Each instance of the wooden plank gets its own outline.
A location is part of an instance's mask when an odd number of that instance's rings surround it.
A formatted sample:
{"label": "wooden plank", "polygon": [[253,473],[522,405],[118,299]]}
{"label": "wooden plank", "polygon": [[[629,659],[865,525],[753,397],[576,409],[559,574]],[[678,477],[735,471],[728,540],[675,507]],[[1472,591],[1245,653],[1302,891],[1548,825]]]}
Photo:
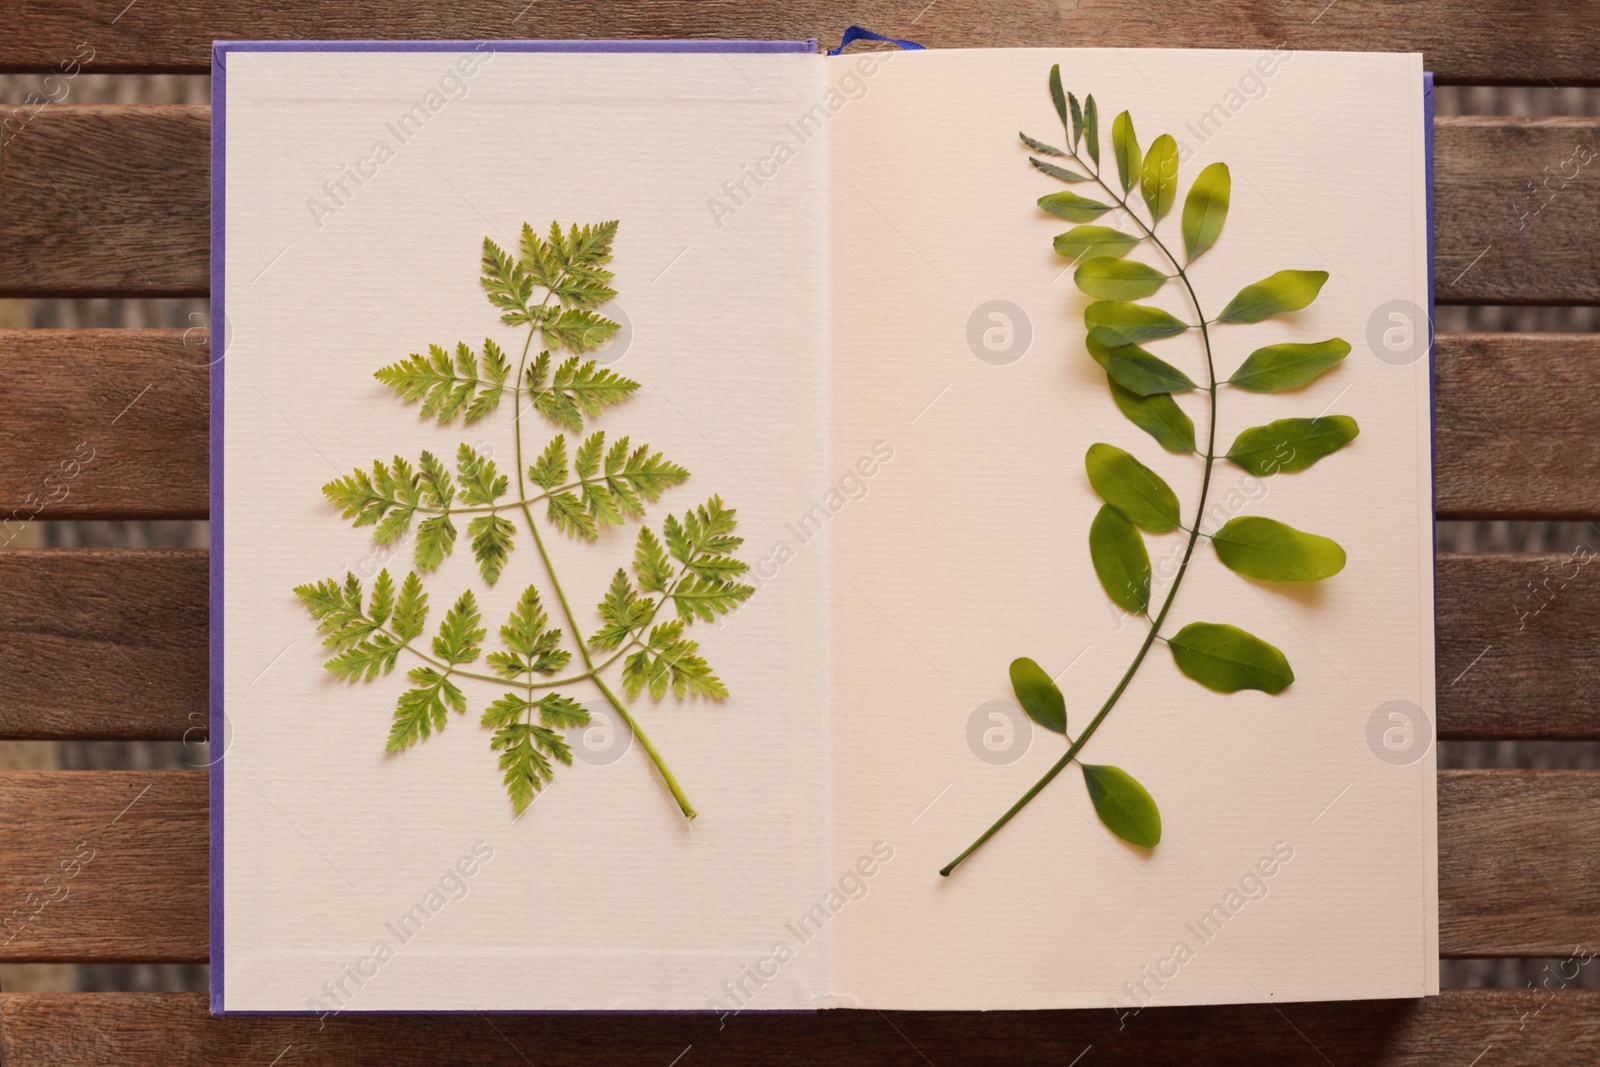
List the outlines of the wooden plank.
{"label": "wooden plank", "polygon": [[820,1063],[866,1063],[925,1067],[936,1062],[1005,1067],[1021,1063],[1180,1064],[1205,1067],[1271,1063],[1280,1067],[1325,1067],[1332,1063],[1393,1067],[1550,1062],[1575,1063],[1600,1043],[1600,991],[1581,989],[1543,991],[1471,989],[1425,999],[1150,1009],[1124,1020],[1110,1010],[1013,1012],[917,1012],[833,1011],[815,1014],[636,1014],[365,1016],[210,1016],[203,995],[178,993],[0,994],[0,1053],[9,1067],[168,1067],[288,1064],[340,1067],[402,1067],[469,1062],[482,1067],[518,1067],[611,1062],[709,1067],[720,1064],[809,1065]]}
{"label": "wooden plank", "polygon": [[243,0],[186,0],[124,9],[125,0],[91,0],[45,5],[3,0],[0,21],[12,29],[0,70],[53,71],[76,55],[93,71],[205,72],[213,39],[400,39],[649,37],[819,39],[828,47],[851,22],[936,47],[1047,46],[1265,48],[1424,52],[1424,63],[1446,83],[1593,84],[1600,76],[1586,48],[1593,13],[1583,4],[1520,4],[1513,0],[1426,0],[1407,4],[1347,0],[1324,7],[1287,0],[1257,0],[1244,15],[1226,0],[1192,0],[1187,4],[1151,5],[1129,0],[989,0],[944,0],[934,9],[875,0],[836,5],[817,0],[757,3],[726,0],[687,5],[661,0],[607,4],[602,11],[577,0],[547,0],[534,6],[465,0],[445,6],[410,0],[372,10],[305,0],[289,0],[263,8]]}
{"label": "wooden plank", "polygon": [[1457,740],[1534,739],[1600,739],[1600,645],[1594,634],[1600,612],[1600,532],[1572,550],[1558,553],[1440,554],[1436,567],[1436,681],[1440,737]]}
{"label": "wooden plank", "polygon": [[1600,406],[1600,335],[1492,334],[1441,334],[1436,343],[1435,447],[1437,512],[1441,518],[1600,518],[1600,435],[1594,413]]}
{"label": "wooden plank", "polygon": [[[207,776],[198,772],[77,772],[0,772],[0,808],[10,816],[1,826],[0,899],[16,901],[0,951],[0,961],[203,961],[207,960]],[[1441,952],[1443,956],[1568,956],[1576,944],[1597,939],[1592,917],[1600,910],[1600,882],[1593,877],[1591,843],[1600,832],[1600,771],[1441,771],[1439,793]],[[74,878],[62,878],[63,864],[85,848],[94,854]]]}
{"label": "wooden plank", "polygon": [[192,330],[0,330],[0,408],[6,412],[0,442],[0,548],[10,543],[22,523],[37,518],[204,518],[208,512],[209,386],[207,331],[200,326]]}
{"label": "wooden plank", "polygon": [[[208,553],[202,550],[61,550],[0,552],[0,670],[12,685],[12,697],[0,703],[0,737],[46,739],[204,739],[206,723]],[[1600,534],[1576,553],[1441,554],[1436,565],[1438,733],[1444,739],[1600,739],[1600,646],[1593,640],[1593,620],[1600,616],[1600,571],[1594,567]]]}
{"label": "wooden plank", "polygon": [[5,141],[0,164],[0,295],[53,296],[144,296],[207,295],[209,265],[209,108],[173,105],[49,107]]}
{"label": "wooden plank", "polygon": [[[0,432],[0,549],[22,519],[39,518],[118,518],[205,517],[208,504],[208,332],[198,327],[187,331],[0,331],[0,403],[9,414]],[[1595,433],[1593,411],[1600,406],[1600,334],[1445,334],[1437,339],[1436,457],[1438,514],[1443,518],[1600,518],[1600,434]],[[73,457],[92,456],[69,480]],[[1358,338],[1355,359],[1373,358]]]}
{"label": "wooden plank", "polygon": [[[0,295],[206,295],[208,290],[209,194],[209,108],[185,106],[104,106],[44,108],[0,154]],[[1600,230],[1600,197],[1592,196],[1592,181],[1559,178],[1582,170],[1578,160],[1600,154],[1600,129],[1591,118],[1440,118],[1436,120],[1437,297],[1440,303],[1600,303],[1600,244],[1590,237]]]}
{"label": "wooden plank", "polygon": [[197,743],[206,737],[208,658],[207,638],[208,553],[202,550],[47,550],[0,551],[0,677],[6,678],[6,695],[0,702],[0,737],[56,739],[183,739]]}
{"label": "wooden plank", "polygon": [[0,808],[6,815],[0,826],[0,897],[10,909],[0,916],[0,958],[9,961],[59,960],[88,961],[186,961],[206,958],[208,927],[208,775],[198,772],[86,771],[53,772],[0,772]]}

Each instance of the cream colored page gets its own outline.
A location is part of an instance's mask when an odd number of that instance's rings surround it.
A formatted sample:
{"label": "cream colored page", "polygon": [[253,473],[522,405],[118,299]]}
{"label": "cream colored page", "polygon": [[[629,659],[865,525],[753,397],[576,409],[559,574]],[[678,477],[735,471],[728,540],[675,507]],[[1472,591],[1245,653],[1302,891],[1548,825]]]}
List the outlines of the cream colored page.
{"label": "cream colored page", "polygon": [[[873,870],[837,915],[836,1003],[885,1009],[1116,1007],[1130,1026],[1143,1005],[1417,996],[1437,989],[1433,751],[1432,548],[1428,360],[1404,331],[1424,329],[1427,294],[1420,58],[1411,56],[1222,52],[1009,50],[900,53],[867,77],[833,126],[829,182],[832,249],[833,560],[835,869]],[[1330,280],[1311,309],[1257,326],[1214,326],[1217,372],[1225,379],[1257,346],[1344,336],[1353,350],[1339,367],[1302,389],[1274,395],[1219,391],[1218,452],[1243,429],[1284,417],[1346,413],[1361,424],[1359,439],[1309,470],[1257,480],[1226,461],[1215,466],[1204,532],[1235,514],[1261,514],[1338,540],[1349,553],[1345,571],[1313,588],[1261,586],[1227,571],[1202,539],[1162,635],[1197,620],[1237,624],[1282,648],[1297,677],[1283,694],[1216,694],[1183,677],[1159,642],[1082,756],[1132,773],[1160,803],[1164,838],[1151,852],[1117,842],[1097,820],[1078,769],[1070,768],[948,880],[937,873],[1059,759],[1066,742],[1027,723],[1012,703],[1006,665],[1028,655],[1059,677],[1074,734],[1090,721],[1137,652],[1147,625],[1112,608],[1091,569],[1086,532],[1099,503],[1086,481],[1083,454],[1097,440],[1130,450],[1172,484],[1191,523],[1202,477],[1199,457],[1169,454],[1119,413],[1084,346],[1083,297],[1050,241],[1068,227],[1033,204],[1063,186],[1030,167],[1016,131],[1061,143],[1045,77],[1059,61],[1068,87],[1099,102],[1105,172],[1115,183],[1110,121],[1128,108],[1143,144],[1168,131],[1181,142],[1181,195],[1206,163],[1230,164],[1233,202],[1220,240],[1193,265],[1195,292],[1210,318],[1244,285],[1284,268],[1327,270]],[[1198,335],[1148,345],[1202,383],[1206,377]],[[1145,537],[1158,574],[1171,575],[1185,535]],[[1178,286],[1147,300],[1193,322]],[[1205,440],[1204,392],[1181,398]],[[1182,202],[1158,231],[1176,246]],[[830,83],[854,68],[830,59]],[[893,859],[871,863],[874,842]]]}
{"label": "cream colored page", "polygon": [[[827,934],[797,940],[784,931],[829,885],[826,536],[773,563],[772,548],[826,486],[822,142],[784,132],[821,91],[816,56],[382,53],[231,53],[227,72],[226,377],[224,688],[232,740],[225,754],[224,975],[228,1010],[704,1009],[739,988],[766,1007],[799,1009],[825,1002]],[[482,237],[514,249],[521,223],[620,221],[613,263],[618,300],[603,309],[626,326],[599,358],[644,386],[590,426],[657,448],[693,473],[648,510],[651,527],[718,493],[737,513],[758,592],[737,614],[688,630],[733,695],[723,704],[641,697],[630,704],[700,814],[689,824],[611,714],[572,736],[578,758],[516,819],[479,717],[495,688],[468,684],[469,711],[412,750],[384,755],[403,669],[369,684],[341,685],[322,670],[323,648],[291,588],[320,578],[410,569],[410,542],[389,555],[322,499],[321,485],[383,456],[453,455],[464,440],[515,474],[508,406],[473,427],[437,426],[372,379],[374,370],[434,344],[496,340],[516,355],[523,335],[501,324],[477,282]],[[528,583],[538,584],[555,625],[566,627],[525,530],[504,573],[491,591],[476,574],[464,524],[453,555],[429,582],[432,630],[461,589],[476,589],[493,651],[499,627]],[[584,544],[544,529],[578,618],[591,629],[611,573],[632,561],[636,522]],[[528,413],[539,447],[555,430]],[[597,716],[606,710],[589,691],[579,695]],[[422,906],[421,930],[399,924]]]}

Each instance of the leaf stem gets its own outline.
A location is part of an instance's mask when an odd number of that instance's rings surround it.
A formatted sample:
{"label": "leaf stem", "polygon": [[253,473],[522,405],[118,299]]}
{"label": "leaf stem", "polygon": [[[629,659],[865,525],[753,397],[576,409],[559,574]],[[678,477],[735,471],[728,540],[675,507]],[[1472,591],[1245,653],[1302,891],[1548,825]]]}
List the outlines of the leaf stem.
{"label": "leaf stem", "polygon": [[686,818],[693,819],[697,814],[663,758],[620,699],[600,677],[569,601],[560,582],[527,499],[521,427],[522,411],[520,401],[521,385],[528,353],[538,324],[532,324],[520,358],[513,390],[515,457],[519,497],[523,498],[520,505],[534,542],[569,625],[588,675],[633,733],[662,777]]}
{"label": "leaf stem", "polygon": [[[1215,457],[1217,414],[1217,382],[1207,320],[1184,267],[1155,233],[1154,224],[1147,226],[1134,212],[1124,197],[1120,197],[1103,181],[1097,164],[1090,175],[1161,251],[1172,265],[1183,283],[1199,320],[1207,366],[1210,416],[1201,490],[1194,520],[1182,560],[1162,607],[1133,660],[1117,685],[1090,723],[1070,745],[1066,753],[1014,804],[964,851],[939,872],[947,878],[954,869],[1015,816],[1071,762],[1118,701],[1143,662],[1172,606],[1193,554],[1204,514]],[[1083,162],[1074,149],[1069,155],[1082,166]]]}

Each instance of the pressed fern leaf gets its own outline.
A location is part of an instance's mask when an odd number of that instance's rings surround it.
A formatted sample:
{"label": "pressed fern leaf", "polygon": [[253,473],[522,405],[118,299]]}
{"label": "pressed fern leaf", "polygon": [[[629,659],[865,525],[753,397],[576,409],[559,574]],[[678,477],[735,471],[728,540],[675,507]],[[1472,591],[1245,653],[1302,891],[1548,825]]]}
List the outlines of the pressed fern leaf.
{"label": "pressed fern leaf", "polygon": [[491,304],[503,310],[501,321],[509,325],[525,324],[536,320],[531,302],[535,283],[530,274],[490,239],[484,237],[480,281]]}
{"label": "pressed fern leaf", "polygon": [[475,557],[485,581],[491,586],[496,583],[514,546],[515,527],[511,521],[496,514],[476,516],[469,524],[468,531]]}
{"label": "pressed fern leaf", "polygon": [[549,351],[542,351],[526,372],[527,386],[534,408],[554,423],[579,434],[583,429],[583,416],[597,417],[605,406],[620,402],[640,387],[638,383],[600,366],[594,361],[581,362],[577,356],[570,357],[556,366],[552,375],[550,368],[552,361]]}
{"label": "pressed fern leaf", "polygon": [[645,626],[654,615],[656,604],[652,599],[639,597],[625,571],[619,568],[615,573],[607,593],[598,608],[605,625],[590,638],[589,647],[599,650],[612,650],[620,647],[634,630]]}
{"label": "pressed fern leaf", "polygon": [[395,456],[392,466],[375,459],[371,476],[360,468],[323,486],[322,491],[329,501],[342,509],[343,517],[351,519],[356,527],[376,525],[375,538],[382,544],[392,544],[404,536],[423,494],[421,478],[403,457]]}
{"label": "pressed fern leaf", "polygon": [[578,497],[568,490],[550,495],[546,516],[563,533],[589,540],[596,540],[600,534],[594,520]]}
{"label": "pressed fern leaf", "polygon": [[645,648],[628,656],[624,663],[622,679],[629,695],[636,696],[647,686],[653,698],[662,698],[670,684],[675,695],[681,698],[690,694],[722,699],[728,695],[726,687],[713,673],[704,658],[698,655],[698,642],[683,638],[684,622],[679,619],[652,627]]}
{"label": "pressed fern leaf", "polygon": [[[534,703],[517,694],[508,692],[491,704],[482,717],[482,725],[495,728],[490,749],[502,752],[500,763],[504,783],[516,811],[520,813],[553,778],[552,759],[571,765],[570,747],[557,729],[587,725],[591,718],[579,703],[553,692]],[[539,723],[523,720],[534,708],[539,712]]]}
{"label": "pressed fern leaf", "polygon": [[674,575],[673,565],[660,541],[649,527],[641,526],[634,555],[634,570],[639,579],[640,588],[649,592],[666,593]]}
{"label": "pressed fern leaf", "polygon": [[408,678],[417,685],[401,694],[398,699],[387,747],[388,751],[397,751],[410,746],[438,731],[442,731],[447,723],[448,711],[464,712],[466,707],[465,695],[443,674],[430,667],[417,667],[408,672]]}
{"label": "pressed fern leaf", "polygon": [[509,363],[502,350],[490,339],[486,339],[481,377],[478,357],[464,342],[457,345],[454,357],[439,345],[430,345],[427,355],[412,353],[408,359],[377,370],[374,376],[407,401],[422,401],[422,417],[436,417],[441,424],[448,424],[464,412],[466,423],[473,423],[495,410],[498,405],[509,370]]}
{"label": "pressed fern leaf", "polygon": [[465,442],[458,447],[457,466],[461,498],[464,503],[471,505],[491,505],[508,489],[509,481],[507,476],[498,474],[496,466],[493,460],[483,456]]}
{"label": "pressed fern leaf", "polygon": [[549,675],[565,667],[570,660],[571,653],[559,647],[563,635],[561,629],[547,629],[548,617],[542,608],[537,588],[530,585],[522,594],[508,621],[500,630],[501,639],[511,651],[490,653],[486,660],[496,671],[511,679],[530,673]]}
{"label": "pressed fern leaf", "polygon": [[748,565],[729,554],[743,544],[743,538],[734,534],[736,510],[725,507],[719,497],[712,497],[708,502],[686,513],[682,521],[669,515],[663,524],[663,533],[670,555],[682,564],[684,573],[671,596],[683,621],[713,621],[717,615],[729,612],[754,593],[754,587],[732,580],[748,569]]}
{"label": "pressed fern leaf", "polygon": [[528,474],[530,480],[548,492],[565,483],[568,477],[568,460],[564,435],[558,435],[548,443],[535,463],[529,467]]}
{"label": "pressed fern leaf", "polygon": [[349,573],[343,586],[333,578],[296,587],[295,593],[317,621],[319,632],[324,635],[324,645],[336,649],[344,649],[361,641],[379,628],[363,610],[361,584],[353,573]]}
{"label": "pressed fern leaf", "polygon": [[421,635],[425,627],[428,608],[428,596],[415,572],[409,574],[402,584],[393,617],[391,629],[403,642],[408,642]]}
{"label": "pressed fern leaf", "polygon": [[432,644],[434,654],[454,667],[476,660],[481,652],[479,645],[487,633],[481,625],[481,617],[473,591],[469,589],[463,592],[453,607],[448,611]]}
{"label": "pressed fern leaf", "polygon": [[552,223],[549,239],[544,241],[525,223],[522,232],[519,266],[566,307],[593,308],[614,298],[617,293],[607,285],[614,275],[602,267],[611,260],[611,245],[619,224],[614,220],[591,226],[573,225],[565,235],[558,224]]}

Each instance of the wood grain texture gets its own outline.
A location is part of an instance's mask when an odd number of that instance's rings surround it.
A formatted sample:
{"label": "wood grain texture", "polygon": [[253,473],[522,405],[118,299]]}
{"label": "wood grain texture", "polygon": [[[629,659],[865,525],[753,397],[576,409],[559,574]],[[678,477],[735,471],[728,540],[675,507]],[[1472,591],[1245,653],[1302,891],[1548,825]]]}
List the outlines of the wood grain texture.
{"label": "wood grain texture", "polygon": [[130,771],[26,772],[0,772],[0,856],[0,898],[6,910],[0,913],[0,957],[9,961],[47,960],[102,961],[132,960],[173,961],[205,959],[208,931],[208,776],[200,772],[146,772]]}
{"label": "wood grain texture", "polygon": [[[206,736],[208,553],[202,550],[57,550],[0,552],[0,671],[13,685],[7,700],[0,702],[0,739],[172,739],[196,743]],[[1592,545],[1575,553],[1441,554],[1436,565],[1438,733],[1444,739],[1600,739],[1600,648],[1593,639],[1593,620],[1600,616],[1600,562],[1587,554],[1600,551],[1600,532]]]}
{"label": "wood grain texture", "polygon": [[[198,327],[187,331],[0,331],[0,403],[9,415],[0,429],[0,542],[38,509],[39,518],[126,518],[205,517],[208,506],[208,332]],[[1600,334],[1445,334],[1437,339],[1436,453],[1438,514],[1443,518],[1600,518]],[[72,479],[63,479],[60,465],[86,450],[95,457]],[[1374,358],[1359,336],[1354,359]]]}
{"label": "wood grain texture", "polygon": [[211,1067],[219,1064],[351,1067],[417,1067],[445,1063],[471,1063],[480,1067],[613,1063],[706,1067],[755,1064],[777,1067],[867,1063],[889,1067],[927,1067],[931,1064],[1013,1067],[1018,1064],[1140,1065],[1322,1067],[1333,1064],[1373,1067],[1466,1067],[1492,1047],[1495,1057],[1480,1063],[1578,1063],[1600,1042],[1600,991],[1481,990],[1449,990],[1436,999],[1149,1009],[1120,1023],[1113,1011],[927,1012],[831,1011],[817,1014],[741,1015],[508,1015],[279,1017],[209,1015],[203,995],[178,993],[0,994],[0,1052],[8,1067]]}
{"label": "wood grain texture", "polygon": [[1441,334],[1436,343],[1435,440],[1437,510],[1440,518],[1600,518],[1600,334]]}
{"label": "wood grain texture", "polygon": [[[13,901],[0,961],[205,961],[207,957],[207,776],[199,772],[0,772],[0,851],[8,860],[0,870],[0,900]],[[1600,771],[1443,771],[1439,788],[1441,954],[1445,956],[1567,956],[1583,941],[1600,947],[1593,917],[1600,911],[1600,876],[1591,843],[1600,832]],[[94,858],[73,880],[45,882],[45,875],[57,875],[83,840],[94,850]],[[42,897],[64,892],[68,895],[47,904]]]}
{"label": "wood grain texture", "polygon": [[0,330],[0,408],[6,415],[0,426],[0,548],[9,543],[23,521],[61,518],[205,518],[208,509],[209,389],[207,330]]}
{"label": "wood grain texture", "polygon": [[1535,739],[1600,739],[1600,646],[1594,630],[1600,615],[1600,530],[1582,544],[1562,553],[1440,554],[1436,567],[1436,686],[1441,737],[1458,740]]}
{"label": "wood grain texture", "polygon": [[[102,106],[44,108],[0,154],[0,295],[207,295],[209,280],[209,109],[200,106]],[[1436,295],[1439,303],[1600,303],[1600,196],[1594,195],[1592,171],[1600,151],[1600,129],[1593,120],[1442,117],[1436,120]],[[1580,149],[1594,154],[1585,171],[1573,157]],[[1554,175],[1578,173],[1565,187]],[[1533,191],[1535,182],[1548,183],[1543,194]]]}
{"label": "wood grain texture", "polygon": [[45,550],[0,551],[0,674],[7,686],[0,704],[0,737],[51,739],[175,739],[197,743],[206,737],[208,662],[208,552],[192,550]]}
{"label": "wood grain texture", "polygon": [[817,38],[829,46],[851,22],[936,47],[1048,46],[1269,48],[1424,52],[1424,61],[1445,83],[1594,84],[1600,75],[1585,44],[1594,9],[1588,3],[1518,3],[1514,0],[1344,0],[1325,6],[1285,0],[1255,0],[1244,9],[1223,0],[1196,0],[1180,5],[1149,5],[1130,0],[944,0],[933,8],[872,0],[833,5],[819,0],[714,0],[693,4],[656,0],[606,3],[548,0],[532,6],[469,0],[443,5],[407,0],[375,9],[297,0],[262,6],[242,0],[190,0],[125,7],[125,0],[72,0],[45,5],[0,1],[0,23],[11,29],[0,70],[53,71],[87,42],[93,55],[86,68],[94,71],[202,72],[208,69],[212,39],[424,39],[654,37],[794,39]]}

